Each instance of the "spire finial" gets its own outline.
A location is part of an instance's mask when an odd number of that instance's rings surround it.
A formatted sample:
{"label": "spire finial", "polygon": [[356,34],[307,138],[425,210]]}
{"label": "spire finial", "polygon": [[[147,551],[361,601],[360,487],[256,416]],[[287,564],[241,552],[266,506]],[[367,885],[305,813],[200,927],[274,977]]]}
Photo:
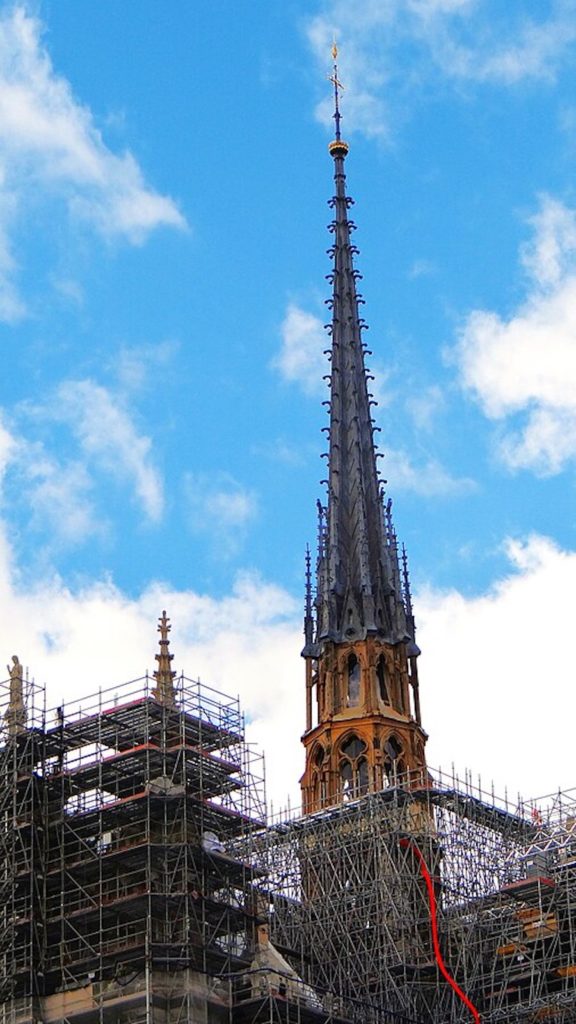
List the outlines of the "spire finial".
{"label": "spire finial", "polygon": [[307,647],[313,643],[314,622],[313,617],[312,584],[310,545],[307,544],[305,556],[305,605],[304,628],[305,642]]}
{"label": "spire finial", "polygon": [[398,541],[392,513],[392,499],[388,497],[385,507],[385,515],[387,542],[390,550],[392,580],[397,594],[399,595],[401,591],[400,572],[398,549]]}
{"label": "spire finial", "polygon": [[405,545],[403,543],[402,548],[402,559],[403,581],[403,592],[407,616],[413,619],[413,612],[411,590],[407,556]]}
{"label": "spire finial", "polygon": [[161,703],[170,706],[175,704],[174,680],[176,673],[170,669],[173,656],[169,651],[169,639],[168,635],[171,629],[170,621],[167,617],[164,609],[157,628],[160,635],[160,653],[155,655],[159,667],[153,674],[156,681],[156,686],[151,695]]}
{"label": "spire finial", "polygon": [[333,74],[329,77],[329,81],[333,84],[334,90],[334,119],[336,128],[335,137],[336,141],[341,142],[340,122],[341,118],[339,107],[339,92],[345,88],[338,78],[338,66],[337,62],[338,54],[338,49],[335,39],[332,46],[333,68]]}
{"label": "spire finial", "polygon": [[333,70],[333,74],[328,76],[329,80],[333,85],[334,91],[334,111],[333,118],[335,122],[335,140],[329,144],[329,150],[332,156],[337,157],[337,156],[344,157],[348,151],[348,144],[341,139],[341,115],[339,105],[340,92],[345,89],[338,77],[338,48],[335,39],[332,46]]}
{"label": "spire finial", "polygon": [[412,684],[414,693],[416,720],[421,724],[419,696],[418,693],[418,679],[415,659],[419,656],[420,650],[415,641],[416,635],[416,627],[412,601],[411,588],[406,549],[403,543],[402,548],[402,586],[404,603],[406,614],[406,621],[407,629],[410,639],[407,650],[408,655],[412,660]]}

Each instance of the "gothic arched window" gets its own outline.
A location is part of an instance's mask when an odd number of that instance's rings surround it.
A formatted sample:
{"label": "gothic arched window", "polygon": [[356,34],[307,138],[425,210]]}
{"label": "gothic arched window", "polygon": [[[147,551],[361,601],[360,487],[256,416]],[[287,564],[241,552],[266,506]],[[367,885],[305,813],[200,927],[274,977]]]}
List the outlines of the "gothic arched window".
{"label": "gothic arched window", "polygon": [[351,763],[346,760],[342,760],[339,767],[340,775],[340,779],[341,795],[343,800],[353,799],[354,795],[354,790],[353,769]]}
{"label": "gothic arched window", "polygon": [[353,733],[347,736],[340,749],[342,754],[349,759],[354,760],[360,756],[366,749],[366,743],[355,734]]}
{"label": "gothic arched window", "polygon": [[311,758],[312,766],[311,786],[313,803],[316,807],[323,806],[325,785],[322,775],[322,768],[325,756],[325,751],[320,743],[314,747]]}
{"label": "gothic arched window", "polygon": [[405,772],[405,764],[401,757],[403,753],[403,748],[396,736],[390,735],[384,743],[383,747],[385,758],[384,760],[385,784],[387,779],[388,785],[397,785],[398,775]]}
{"label": "gothic arched window", "polygon": [[368,763],[366,757],[362,757],[358,759],[356,768],[357,772],[357,787],[358,795],[361,796],[365,795],[368,791],[369,785],[369,780]]}
{"label": "gothic arched window", "polygon": [[347,702],[348,706],[355,706],[359,704],[360,700],[360,664],[357,658],[354,654],[350,654],[348,658],[347,667],[348,680],[347,693],[348,698]]}
{"label": "gothic arched window", "polygon": [[317,743],[312,753],[312,799],[315,807],[322,807],[324,803],[325,791],[325,783],[322,774],[322,767],[324,763],[325,752],[321,743]]}
{"label": "gothic arched window", "polygon": [[376,668],[376,672],[378,687],[378,696],[382,702],[389,704],[390,702],[386,680],[385,658],[382,654],[378,659]]}
{"label": "gothic arched window", "polygon": [[341,796],[343,800],[353,799],[368,792],[369,784],[368,762],[364,755],[366,751],[366,743],[354,734],[349,734],[342,743],[340,747],[341,758],[339,763],[340,785]]}

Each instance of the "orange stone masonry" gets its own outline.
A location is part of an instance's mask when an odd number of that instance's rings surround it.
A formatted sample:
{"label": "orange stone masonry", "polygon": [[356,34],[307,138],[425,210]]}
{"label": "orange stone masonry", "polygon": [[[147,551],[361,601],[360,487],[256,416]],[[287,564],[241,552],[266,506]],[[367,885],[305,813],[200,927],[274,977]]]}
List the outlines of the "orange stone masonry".
{"label": "orange stone masonry", "polygon": [[[318,662],[309,659],[307,663],[308,727],[303,737],[306,754],[306,766],[301,781],[304,812],[308,813],[382,789],[400,780],[409,785],[421,786],[427,780],[425,746],[427,735],[416,718],[415,685],[416,659],[407,655],[406,644],[384,644],[373,636],[361,641],[347,644],[326,643]],[[316,710],[317,725],[311,725]]]}

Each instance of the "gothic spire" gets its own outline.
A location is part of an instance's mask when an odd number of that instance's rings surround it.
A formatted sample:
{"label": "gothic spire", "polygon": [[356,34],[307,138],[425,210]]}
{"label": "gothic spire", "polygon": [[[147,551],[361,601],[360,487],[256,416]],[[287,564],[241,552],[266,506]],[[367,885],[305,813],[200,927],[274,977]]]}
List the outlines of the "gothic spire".
{"label": "gothic spire", "polygon": [[318,566],[317,641],[362,639],[371,632],[394,644],[406,638],[406,625],[400,585],[396,536],[389,528],[381,499],[382,483],[378,475],[371,405],[375,404],[368,388],[369,375],[365,366],[362,333],[364,322],[358,309],[362,300],[355,283],[361,275],[354,267],[354,256],[358,251],[350,239],[355,226],[348,214],[353,201],[347,194],[344,164],[349,147],[341,137],[339,99],[341,88],[336,61],[338,51],[333,47],[334,72],[330,79],[334,86],[335,138],[328,147],[334,162],[335,195],[329,202],[335,216],[329,227],[335,242],[329,251],[334,268],[329,276],[334,291],[328,303],[332,310],[332,319],[327,328],[331,335],[328,476],[328,494],[325,539]]}
{"label": "gothic spire", "polygon": [[170,668],[174,656],[169,652],[169,633],[171,629],[170,621],[167,617],[164,609],[157,628],[160,635],[160,652],[154,655],[159,667],[153,673],[156,685],[152,692],[152,696],[161,703],[172,707],[176,700],[176,694],[174,686],[174,680],[176,673]]}

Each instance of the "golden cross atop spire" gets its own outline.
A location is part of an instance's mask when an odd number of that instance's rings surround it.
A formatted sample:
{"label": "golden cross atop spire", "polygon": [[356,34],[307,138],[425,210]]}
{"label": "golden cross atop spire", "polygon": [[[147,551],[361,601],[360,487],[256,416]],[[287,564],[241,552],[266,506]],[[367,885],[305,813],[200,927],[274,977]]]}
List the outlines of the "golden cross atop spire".
{"label": "golden cross atop spire", "polygon": [[328,80],[334,85],[336,106],[338,102],[338,92],[344,90],[344,85],[338,80],[338,69],[337,60],[339,51],[335,39],[332,46],[333,70],[333,74],[328,76]]}
{"label": "golden cross atop spire", "polygon": [[335,39],[332,46],[333,70],[333,74],[328,76],[328,80],[332,83],[334,90],[334,112],[333,117],[335,124],[335,140],[329,144],[329,150],[332,156],[340,158],[344,157],[348,151],[348,145],[342,140],[340,126],[341,116],[339,106],[339,97],[344,88],[338,77],[338,49]]}

